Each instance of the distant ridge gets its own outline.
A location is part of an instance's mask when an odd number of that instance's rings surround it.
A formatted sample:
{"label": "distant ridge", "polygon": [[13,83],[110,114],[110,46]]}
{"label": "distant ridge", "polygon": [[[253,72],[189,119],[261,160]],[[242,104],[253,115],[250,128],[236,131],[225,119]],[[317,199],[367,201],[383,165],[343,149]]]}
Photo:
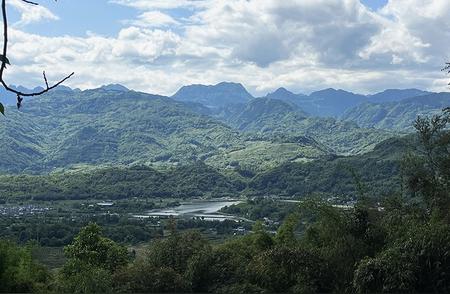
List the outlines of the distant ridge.
{"label": "distant ridge", "polygon": [[[283,87],[281,87],[273,92],[267,94],[264,98],[277,99],[297,106],[303,111],[311,116],[340,118],[351,109],[368,102],[375,103],[387,103],[396,102],[411,98],[429,95],[434,93],[418,89],[388,89],[375,94],[365,95],[354,93],[340,89],[329,88],[313,92],[308,95],[298,93],[294,93]],[[213,111],[226,111],[227,108],[245,104],[254,99],[255,99],[242,84],[231,82],[222,82],[214,85],[209,85],[195,84],[181,87],[171,98],[184,103],[196,103],[191,105],[199,104]],[[16,105],[16,96],[0,88],[0,103],[7,105]],[[127,92],[131,90],[120,84],[109,84],[96,88],[104,91],[121,92]],[[39,91],[43,89],[42,87],[31,89],[21,86],[10,86],[23,92]],[[77,89],[74,90],[66,86],[62,85],[57,87],[56,91],[81,91]],[[204,113],[209,113],[207,109],[204,109]]]}
{"label": "distant ridge", "polygon": [[232,104],[246,103],[254,98],[245,88],[242,84],[238,83],[222,82],[215,85],[196,85],[184,86],[173,95],[172,98],[179,101],[200,103],[208,107],[214,108],[221,107]]}
{"label": "distant ridge", "polygon": [[109,85],[104,85],[101,87],[99,88],[108,91],[113,91],[126,92],[131,90],[120,84],[107,84]]}
{"label": "distant ridge", "polygon": [[428,116],[440,113],[442,109],[450,105],[450,93],[445,92],[443,93],[435,93],[407,98],[399,101],[379,103],[374,103],[368,102],[357,106],[347,111],[342,117],[343,120],[356,122],[359,126],[363,127],[394,130],[401,131],[413,131],[413,121],[419,116]]}
{"label": "distant ridge", "polygon": [[340,117],[347,111],[363,103],[369,102],[380,103],[385,103],[399,101],[410,98],[432,94],[433,93],[417,89],[390,89],[371,95],[362,95],[339,89],[330,88],[314,92],[309,95],[299,94],[295,94],[283,88],[280,88],[274,92],[265,96],[268,98],[276,99],[296,104],[305,111],[314,116],[327,117]]}
{"label": "distant ridge", "polygon": [[431,92],[425,91],[417,89],[389,89],[372,95],[368,95],[368,101],[373,102],[379,103],[382,102],[391,102],[398,101],[409,98],[414,97],[428,95],[433,93]]}

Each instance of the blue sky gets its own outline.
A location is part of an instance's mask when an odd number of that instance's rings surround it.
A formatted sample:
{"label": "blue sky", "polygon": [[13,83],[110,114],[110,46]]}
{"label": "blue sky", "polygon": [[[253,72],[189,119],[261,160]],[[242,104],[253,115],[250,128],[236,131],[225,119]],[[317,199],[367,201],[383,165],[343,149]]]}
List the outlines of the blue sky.
{"label": "blue sky", "polygon": [[133,89],[170,95],[183,85],[194,83],[213,84],[224,80],[243,83],[254,95],[264,94],[282,86],[296,92],[308,92],[327,87],[341,88],[362,93],[370,93],[389,88],[420,88],[432,90],[446,90],[447,78],[439,70],[450,57],[446,50],[450,44],[450,22],[447,17],[450,12],[450,0],[425,1],[421,0],[174,0],[79,0],[39,1],[40,7],[26,6],[19,0],[8,0],[11,29],[10,58],[14,64],[8,72],[9,83],[31,86],[41,83],[40,74],[44,68],[54,80],[68,71],[75,70],[77,75],[68,82],[69,86],[87,88],[109,83],[121,83]]}
{"label": "blue sky", "polygon": [[[76,36],[84,36],[89,31],[95,32],[99,34],[112,36],[118,32],[123,26],[121,20],[135,18],[138,14],[138,10],[124,6],[110,3],[106,0],[59,0],[58,2],[50,1],[46,3],[40,2],[53,13],[61,19],[55,21],[45,21],[34,24],[25,28],[27,32],[51,36],[57,36],[66,34]],[[14,9],[10,9],[10,16],[12,24],[20,19],[20,12]]]}
{"label": "blue sky", "polygon": [[388,0],[363,0],[362,3],[375,10],[381,8],[387,4]]}
{"label": "blue sky", "polygon": [[[139,9],[116,4],[106,0],[59,0],[58,2],[50,1],[47,3],[40,2],[44,5],[51,11],[60,18],[57,23],[45,21],[26,28],[27,32],[50,36],[57,36],[66,34],[76,36],[84,36],[88,31],[107,36],[114,36],[123,26],[123,20],[136,18],[139,14]],[[176,18],[183,17],[187,17],[192,14],[191,10],[183,8],[181,9],[170,9],[165,12]],[[362,0],[361,2],[372,9],[376,10],[383,7],[387,2],[387,0]],[[20,17],[19,11],[12,9],[10,13],[11,22],[19,21]]]}

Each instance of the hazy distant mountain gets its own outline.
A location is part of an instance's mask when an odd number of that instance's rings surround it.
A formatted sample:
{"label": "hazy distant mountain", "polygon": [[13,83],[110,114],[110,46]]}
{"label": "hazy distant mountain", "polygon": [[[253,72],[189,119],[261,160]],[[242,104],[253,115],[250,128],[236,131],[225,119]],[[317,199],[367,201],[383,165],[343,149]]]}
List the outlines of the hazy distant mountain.
{"label": "hazy distant mountain", "polygon": [[227,120],[229,123],[241,130],[259,130],[276,125],[283,121],[288,116],[296,120],[304,120],[308,115],[302,111],[299,107],[293,104],[276,99],[264,98],[255,98],[243,107],[237,108],[235,113],[231,114]]}
{"label": "hazy distant mountain", "polygon": [[398,101],[413,97],[427,95],[432,93],[416,89],[406,89],[402,90],[398,89],[391,89],[372,95],[361,95],[342,90],[338,90],[330,88],[314,92],[309,95],[299,94],[295,94],[283,88],[280,88],[274,92],[267,95],[267,98],[277,99],[288,102],[294,103],[306,112],[314,116],[327,117],[339,117],[344,114],[347,110],[357,106],[362,103],[369,102],[373,102],[380,103]]}
{"label": "hazy distant mountain", "polygon": [[[6,106],[9,105],[13,105],[15,106],[17,102],[17,96],[13,93],[7,91],[2,87],[0,87],[0,103],[1,103]],[[18,86],[10,85],[10,87],[21,92],[26,93],[37,92],[43,90],[43,88],[41,87],[37,87],[33,89],[29,89],[25,87],[21,86]],[[36,97],[27,97],[25,102],[30,99],[34,99]]]}
{"label": "hazy distant mountain", "polygon": [[396,102],[380,103],[365,103],[358,106],[347,111],[342,117],[343,120],[356,122],[362,127],[371,127],[381,129],[385,129],[409,131],[413,130],[413,123],[418,115],[431,115],[440,113],[443,108],[450,106],[450,93],[435,93],[431,94],[409,98]]}
{"label": "hazy distant mountain", "polygon": [[60,86],[56,87],[57,88],[52,91],[56,91],[69,92],[74,91],[80,91],[79,89],[75,89],[75,90],[67,86],[63,85],[58,85]]}
{"label": "hazy distant mountain", "polygon": [[301,94],[295,94],[282,87],[273,92],[266,95],[266,98],[276,99],[295,104],[295,105],[300,106],[301,106],[302,102],[306,100],[308,96]]}
{"label": "hazy distant mountain", "polygon": [[177,93],[172,96],[173,99],[185,102],[196,102],[212,108],[217,108],[232,104],[245,103],[254,98],[241,84],[237,83],[223,82],[213,86],[199,85],[183,86]]}
{"label": "hazy distant mountain", "polygon": [[281,88],[267,95],[267,98],[277,99],[288,102],[294,103],[306,112],[313,116],[328,117],[337,117],[343,114],[348,109],[366,101],[366,97],[363,95],[356,94],[342,90],[336,90],[331,88],[311,93],[310,95],[299,94],[295,94],[283,88]]}
{"label": "hazy distant mountain", "polygon": [[366,101],[366,97],[363,95],[356,94],[342,90],[338,90],[331,88],[311,93],[309,96],[309,103],[308,107],[304,106],[306,111],[314,115],[321,116],[326,116],[337,117],[344,113],[347,109],[355,106],[361,103]]}
{"label": "hazy distant mountain", "polygon": [[388,89],[384,91],[373,95],[368,95],[367,97],[367,101],[372,102],[378,103],[387,102],[392,102],[399,101],[405,99],[414,97],[428,95],[433,93],[417,89]]}
{"label": "hazy distant mountain", "polygon": [[313,116],[326,117],[338,117],[343,114],[346,110],[366,101],[366,96],[352,93],[343,90],[327,89],[311,93],[310,95],[299,94],[295,94],[283,88],[281,88],[267,95],[267,98],[277,99],[295,104],[305,111]]}
{"label": "hazy distant mountain", "polygon": [[109,91],[115,91],[124,92],[128,92],[129,90],[128,88],[122,85],[118,84],[108,84],[110,85],[105,85],[99,88],[101,89]]}

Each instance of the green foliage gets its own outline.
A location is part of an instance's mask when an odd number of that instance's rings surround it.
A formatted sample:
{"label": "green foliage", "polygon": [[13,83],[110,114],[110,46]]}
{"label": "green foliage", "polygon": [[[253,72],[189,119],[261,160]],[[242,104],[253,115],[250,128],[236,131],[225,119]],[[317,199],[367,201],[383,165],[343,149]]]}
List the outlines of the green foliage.
{"label": "green foliage", "polygon": [[296,239],[295,234],[296,228],[298,225],[299,219],[298,215],[294,214],[290,214],[279,228],[277,232],[276,238],[276,242],[280,245],[282,246],[284,245],[291,246],[295,245],[297,240]]}
{"label": "green foliage", "polygon": [[413,124],[418,116],[429,116],[439,114],[443,108],[450,105],[450,95],[447,93],[435,93],[428,95],[423,95],[416,97],[405,99],[397,102],[383,103],[363,103],[349,110],[342,116],[343,120],[356,122],[360,127],[369,128],[385,129],[410,132],[414,130]]}
{"label": "green foliage", "polygon": [[450,225],[441,223],[428,223],[422,225],[410,226],[404,237],[396,240],[374,258],[365,258],[359,264],[355,273],[354,284],[357,291],[361,293],[374,292],[398,293],[402,292],[409,293],[413,292],[426,293],[445,293],[450,291]]}
{"label": "green foliage", "polygon": [[13,243],[0,240],[0,293],[25,293],[44,290],[46,283],[48,283],[50,279],[49,273],[41,266],[36,263],[32,258],[31,247],[20,247]]}
{"label": "green foliage", "polygon": [[118,285],[122,284],[126,285],[124,290],[129,291],[134,293],[139,292],[177,292],[192,291],[201,292],[206,291],[210,273],[208,269],[211,261],[211,248],[207,241],[196,231],[191,231],[181,234],[175,232],[168,238],[154,242],[149,248],[143,260],[140,260],[133,264],[129,269],[125,269],[118,274]]}
{"label": "green foliage", "polygon": [[369,151],[377,144],[383,140],[393,136],[395,134],[385,131],[370,129],[365,129],[359,128],[354,122],[344,122],[331,118],[307,117],[304,113],[294,106],[283,101],[265,98],[251,100],[245,107],[237,107],[223,120],[232,126],[242,131],[252,133],[271,138],[284,137],[298,137],[303,136],[309,138],[313,138],[316,142],[320,146],[330,149],[339,154],[356,154]]}
{"label": "green foliage", "polygon": [[251,200],[237,204],[222,208],[221,211],[222,212],[243,217],[256,221],[266,218],[277,223],[283,221],[288,215],[297,210],[297,203],[279,201],[278,199],[256,198]]}
{"label": "green foliage", "polygon": [[112,272],[118,268],[125,265],[127,262],[127,253],[126,248],[118,245],[111,240],[101,236],[101,230],[99,226],[95,224],[90,224],[83,228],[75,238],[72,244],[65,247],[65,253],[68,259],[79,261],[84,264],[103,268]]}
{"label": "green foliage", "polygon": [[244,188],[244,184],[239,180],[225,176],[216,170],[201,163],[197,163],[192,165],[173,168],[160,172],[147,167],[134,167],[128,168],[114,167],[71,171],[64,173],[56,173],[40,176],[0,176],[0,198],[7,199],[15,198],[41,200],[84,199],[121,199],[134,197],[145,198],[153,198],[170,197],[187,198],[203,196],[217,197],[226,196],[233,196]]}
{"label": "green foliage", "polygon": [[102,236],[100,227],[95,224],[90,224],[83,228],[75,238],[72,244],[65,247],[65,253],[68,260],[60,272],[57,281],[56,287],[58,291],[69,293],[110,293],[112,286],[112,280],[111,275],[119,269],[125,266],[128,262],[128,254],[126,248],[119,245],[109,239]]}
{"label": "green foliage", "polygon": [[297,196],[302,197],[317,193],[322,193],[328,196],[343,198],[357,198],[360,192],[355,184],[355,173],[359,176],[360,180],[373,195],[366,195],[373,198],[381,198],[401,189],[400,179],[399,179],[402,155],[408,150],[414,141],[409,137],[390,139],[378,144],[373,151],[365,154],[349,157],[333,157],[327,160],[319,160],[307,163],[289,163],[256,175],[249,184],[249,194],[253,192],[257,195]]}
{"label": "green foliage", "polygon": [[347,210],[332,207],[328,205],[314,202],[305,204],[306,209],[306,213],[312,213],[311,217],[314,221],[307,229],[304,237],[301,241],[301,243],[326,261],[333,270],[333,273],[329,276],[333,278],[332,284],[336,291],[341,292],[351,292],[355,263],[366,256],[372,256],[383,247],[385,236],[384,231],[379,227],[377,213],[369,210],[363,207],[351,208]]}
{"label": "green foliage", "polygon": [[57,276],[57,282],[55,288],[56,292],[63,293],[111,293],[113,289],[111,272],[104,268],[85,263],[80,260],[69,259]]}
{"label": "green foliage", "polygon": [[325,265],[324,261],[302,248],[294,247],[288,245],[281,245],[263,252],[254,258],[250,266],[250,274],[254,283],[263,289],[265,289],[271,293],[284,293],[288,292],[303,293],[310,293],[315,292],[324,293],[330,290],[326,285],[327,281],[325,275],[327,271],[321,268]]}
{"label": "green foliage", "polygon": [[448,127],[450,124],[450,110],[448,109],[441,115],[437,115],[430,118],[425,118],[419,117],[416,121],[415,125],[421,145],[418,155],[409,158],[409,162],[405,165],[405,173],[408,178],[408,187],[414,195],[419,195],[424,201],[430,212],[434,213],[439,218],[446,218],[450,221],[448,214],[450,207],[450,134]]}
{"label": "green foliage", "polygon": [[[429,119],[418,119],[415,126],[419,136],[387,140],[376,146],[372,152],[352,157],[334,157],[310,163],[292,163],[255,175],[252,179],[230,172],[225,175],[205,164],[196,161],[192,164],[158,171],[147,167],[107,168],[56,173],[45,176],[1,177],[0,188],[4,201],[30,197],[53,201],[55,194],[70,199],[90,197],[94,198],[163,197],[170,195],[189,197],[233,194],[245,188],[244,177],[249,183],[248,194],[303,196],[321,191],[323,196],[342,196],[346,199],[355,199],[362,195],[355,205],[336,207],[318,200],[303,201],[299,209],[288,208],[264,199],[258,199],[225,209],[257,220],[266,217],[286,219],[274,236],[260,220],[256,222],[250,234],[234,237],[220,243],[212,243],[198,232],[193,231],[181,232],[172,227],[170,236],[151,242],[145,256],[130,261],[126,248],[103,236],[99,226],[91,224],[83,228],[65,250],[67,261],[51,280],[49,273],[34,261],[30,250],[5,241],[0,241],[0,292],[14,292],[49,291],[73,293],[199,292],[206,293],[262,293],[283,292],[305,293],[406,292],[446,293],[450,291],[450,229],[448,212],[450,208],[450,157],[449,112]],[[44,226],[35,226],[39,231],[30,230],[30,220],[6,222],[5,230],[20,231],[21,241],[27,241],[27,235],[42,231],[46,237]],[[94,90],[83,111],[91,111],[97,115],[105,110],[96,106],[98,96]],[[86,125],[75,140],[90,142],[90,138],[99,133],[97,129]],[[163,98],[156,97],[156,104],[161,112],[167,111],[174,120],[177,116],[172,113],[185,110],[167,106]],[[73,232],[62,227],[53,226],[46,229],[65,239]],[[412,150],[400,166],[401,155],[412,143],[420,143],[418,150]],[[305,137],[295,137],[303,143],[320,149],[321,144]],[[104,223],[129,224],[111,216],[98,216],[109,219]],[[196,225],[194,220],[180,221],[178,229]],[[78,107],[84,105],[72,98],[63,102]],[[143,108],[150,107],[142,96],[138,103]],[[179,125],[173,123],[171,132],[176,133]],[[126,105],[125,98],[119,95],[117,99]],[[196,129],[206,122],[201,118]],[[122,226],[123,230],[132,231],[132,227]],[[167,129],[163,127],[161,132],[168,136]],[[103,154],[104,146],[95,150]],[[83,223],[74,219],[73,226]],[[384,193],[390,197],[381,202]],[[198,142],[189,142],[197,147]]]}

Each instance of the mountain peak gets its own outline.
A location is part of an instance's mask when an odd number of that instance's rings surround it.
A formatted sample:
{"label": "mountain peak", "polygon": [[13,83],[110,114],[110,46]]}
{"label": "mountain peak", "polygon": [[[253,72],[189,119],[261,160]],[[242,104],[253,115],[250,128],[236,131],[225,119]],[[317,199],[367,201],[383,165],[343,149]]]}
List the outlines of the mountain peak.
{"label": "mountain peak", "polygon": [[104,85],[101,87],[99,88],[108,91],[113,91],[128,92],[129,90],[128,88],[122,85],[118,84],[107,84],[109,85]]}
{"label": "mountain peak", "polygon": [[351,92],[340,89],[331,88],[328,88],[324,89],[311,93],[311,96],[318,95],[324,95],[339,94],[337,93],[341,94],[356,95],[358,95]]}
{"label": "mountain peak", "polygon": [[57,91],[61,91],[68,92],[73,91],[73,89],[67,86],[63,85],[60,85],[56,87],[55,90]]}
{"label": "mountain peak", "polygon": [[374,102],[391,102],[398,101],[409,98],[431,94],[431,92],[424,91],[419,89],[415,89],[413,88],[411,89],[387,89],[381,92],[371,95],[367,96],[369,101]]}
{"label": "mountain peak", "polygon": [[287,95],[285,94],[291,95],[295,94],[294,93],[290,91],[283,87],[278,88],[276,91],[275,91],[272,93],[270,94],[274,94],[281,95],[279,94]]}
{"label": "mountain peak", "polygon": [[196,84],[188,86],[184,86],[172,96],[173,99],[185,102],[196,102],[212,108],[222,107],[226,105],[245,103],[254,98],[245,88],[241,83],[222,82],[215,85],[206,85]]}
{"label": "mountain peak", "polygon": [[230,87],[245,89],[245,88],[241,83],[229,82],[224,81],[210,87]]}

